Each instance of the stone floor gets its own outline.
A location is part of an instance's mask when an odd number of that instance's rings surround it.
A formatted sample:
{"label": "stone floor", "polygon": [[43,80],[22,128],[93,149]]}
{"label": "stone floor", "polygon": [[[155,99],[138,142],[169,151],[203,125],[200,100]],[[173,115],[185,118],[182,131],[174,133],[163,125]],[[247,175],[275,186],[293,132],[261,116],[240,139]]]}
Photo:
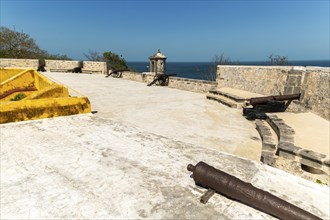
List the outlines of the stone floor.
{"label": "stone floor", "polygon": [[254,161],[244,159],[200,146],[196,146],[149,132],[144,129],[118,121],[88,114],[0,125],[1,139],[1,219],[131,219],[141,218],[164,219],[273,219],[273,217],[218,194],[212,197],[206,205],[201,204],[198,199],[206,190],[196,186],[185,166],[190,163],[195,164],[199,161],[204,161],[213,166],[252,184],[323,218],[329,218],[329,188],[297,177]]}
{"label": "stone floor", "polygon": [[261,153],[261,140],[254,123],[247,120],[243,117],[241,110],[228,108],[228,107],[206,99],[204,94],[184,91],[165,87],[153,86],[149,87],[144,83],[140,83],[132,81],[110,77],[106,78],[102,75],[77,74],[65,73],[45,73],[46,76],[53,80],[68,86],[72,94],[83,95],[87,96],[91,102],[92,110],[97,112],[96,115],[107,118],[119,120],[126,123],[143,128],[150,132],[199,146],[215,149],[234,154],[246,158],[259,161]]}
{"label": "stone floor", "polygon": [[218,194],[212,197],[205,206],[198,201],[205,189],[197,187],[186,168],[187,164],[202,161],[252,184],[325,219],[329,218],[330,193],[329,187],[311,182],[257,162],[261,149],[261,142],[253,123],[244,119],[239,110],[231,109],[205,99],[205,95],[161,87],[148,87],[144,84],[121,79],[105,78],[101,75],[58,73],[47,73],[46,75],[69,86],[72,93],[80,93],[89,97],[95,114],[80,115],[6,124],[0,125],[1,163],[1,219],[126,219],[130,218],[173,219],[208,219],[212,218],[229,219],[273,219],[273,217]]}
{"label": "stone floor", "polygon": [[295,145],[305,149],[317,152],[326,155],[328,158],[330,154],[330,125],[329,121],[309,112],[305,113],[295,113],[285,112],[283,113],[275,113],[279,118],[283,119],[286,124],[294,129],[295,133],[294,138]]}

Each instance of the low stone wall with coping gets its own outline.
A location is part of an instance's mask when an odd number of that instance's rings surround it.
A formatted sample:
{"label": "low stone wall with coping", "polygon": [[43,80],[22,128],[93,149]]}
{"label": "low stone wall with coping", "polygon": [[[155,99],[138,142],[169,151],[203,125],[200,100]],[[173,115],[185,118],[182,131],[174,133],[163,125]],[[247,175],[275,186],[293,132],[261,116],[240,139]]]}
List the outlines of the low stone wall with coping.
{"label": "low stone wall with coping", "polygon": [[[212,89],[216,87],[217,83],[216,82],[201,80],[191,79],[176,77],[171,76],[169,79],[167,87],[183,90],[195,92],[205,93]],[[122,73],[122,78],[135,81],[144,83],[148,83],[152,82],[154,78],[154,74],[152,73],[139,73],[126,71]]]}
{"label": "low stone wall with coping", "polygon": [[217,85],[217,83],[212,81],[201,80],[184,78],[176,77],[170,77],[168,86],[171,88],[175,88],[177,89],[189,91],[202,93],[206,93],[210,90],[215,88]]}
{"label": "low stone wall with coping", "polygon": [[66,72],[75,68],[80,67],[81,63],[80,61],[64,60],[45,60],[46,69],[49,71],[60,72]]}
{"label": "low stone wall with coping", "polygon": [[1,58],[0,61],[0,67],[6,67],[21,68],[25,69],[29,68],[36,69],[39,67],[39,60],[37,59],[11,59]]}
{"label": "low stone wall with coping", "polygon": [[[67,72],[77,67],[81,67],[82,65],[82,72],[87,73],[93,73],[106,74],[108,70],[107,71],[107,67],[106,62],[86,61],[80,62],[82,61],[64,60],[45,60],[45,67],[47,71],[62,72]],[[28,69],[26,68],[38,69],[41,63],[40,63],[38,59],[9,59],[1,58],[0,61],[0,67],[10,67]]]}
{"label": "low stone wall with coping", "polygon": [[278,66],[233,66],[219,65],[217,68],[217,87],[219,88],[228,87],[266,95],[293,94],[298,93],[302,93],[300,100],[293,101],[288,110],[299,111],[304,111],[309,110],[322,117],[330,121],[330,93],[329,89],[330,77],[330,68],[326,67]]}
{"label": "low stone wall with coping", "polygon": [[83,61],[83,67],[82,71],[88,73],[93,73],[106,74],[108,70],[107,71],[107,66],[106,62],[87,61]]}

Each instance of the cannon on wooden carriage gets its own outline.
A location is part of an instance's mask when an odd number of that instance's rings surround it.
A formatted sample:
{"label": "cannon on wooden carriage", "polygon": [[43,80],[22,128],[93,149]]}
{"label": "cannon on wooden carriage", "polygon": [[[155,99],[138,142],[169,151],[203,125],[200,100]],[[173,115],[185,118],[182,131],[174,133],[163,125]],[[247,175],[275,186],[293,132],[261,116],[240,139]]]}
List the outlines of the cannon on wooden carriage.
{"label": "cannon on wooden carriage", "polygon": [[176,76],[176,74],[167,74],[161,73],[163,74],[157,74],[154,76],[154,80],[147,85],[148,86],[152,86],[154,84],[161,86],[165,86],[168,85],[168,81],[170,76]]}
{"label": "cannon on wooden carriage", "polygon": [[65,72],[78,73],[82,73],[83,66],[83,62],[81,61],[79,61],[78,64],[78,66],[73,68],[74,69],[69,69]]}
{"label": "cannon on wooden carriage", "polygon": [[122,76],[122,72],[127,71],[129,71],[129,69],[119,69],[117,70],[110,70],[106,77],[106,78],[110,76],[114,77],[115,78],[121,78]]}
{"label": "cannon on wooden carriage", "polygon": [[260,97],[252,98],[249,100],[249,104],[252,105],[252,108],[250,107],[243,108],[243,115],[249,120],[261,119],[265,119],[267,117],[265,113],[270,112],[284,112],[293,100],[300,99],[301,95],[301,93],[297,93],[299,94],[282,95],[272,96]]}

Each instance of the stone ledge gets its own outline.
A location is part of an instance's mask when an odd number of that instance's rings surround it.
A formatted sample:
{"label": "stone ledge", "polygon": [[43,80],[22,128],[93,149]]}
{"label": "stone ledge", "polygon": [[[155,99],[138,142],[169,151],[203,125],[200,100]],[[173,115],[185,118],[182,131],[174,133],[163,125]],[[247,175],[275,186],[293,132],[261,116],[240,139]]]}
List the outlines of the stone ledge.
{"label": "stone ledge", "polygon": [[309,166],[316,169],[321,169],[330,176],[330,164],[329,158],[322,154],[312,151],[304,149],[294,144],[294,137],[295,131],[289,126],[281,119],[277,116],[272,114],[267,114],[268,118],[267,119],[268,124],[272,127],[278,136],[279,140],[277,147],[277,155],[284,158],[294,161],[296,161],[303,165]]}
{"label": "stone ledge", "polygon": [[231,108],[241,108],[241,104],[234,101],[234,100],[221,96],[211,94],[207,94],[206,98],[209,99],[216,101],[227,106]]}
{"label": "stone ledge", "polygon": [[208,81],[206,80],[192,79],[179,77],[171,76],[169,78],[174,80],[183,81],[198,83],[207,84],[215,85],[218,84],[214,81]]}
{"label": "stone ledge", "polygon": [[272,134],[270,126],[264,121],[262,120],[257,119],[255,123],[256,123],[256,128],[262,140],[262,151],[260,160],[264,163],[271,166],[274,166],[276,161],[276,153],[277,149],[276,145],[277,145],[275,138]]}
{"label": "stone ledge", "polygon": [[216,95],[220,95],[233,100],[237,102],[241,102],[248,101],[248,99],[243,98],[234,94],[229,93],[221,91],[217,89],[212,89],[214,90],[210,90],[209,92]]}

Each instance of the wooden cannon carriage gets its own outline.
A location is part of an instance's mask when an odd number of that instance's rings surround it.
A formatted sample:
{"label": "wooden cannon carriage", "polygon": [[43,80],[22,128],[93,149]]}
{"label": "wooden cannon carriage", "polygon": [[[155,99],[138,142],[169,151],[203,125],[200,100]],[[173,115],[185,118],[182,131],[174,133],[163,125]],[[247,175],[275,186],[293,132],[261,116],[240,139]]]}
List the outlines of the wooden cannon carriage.
{"label": "wooden cannon carriage", "polygon": [[243,115],[249,120],[261,119],[265,119],[267,117],[265,113],[270,112],[284,112],[293,100],[300,99],[301,93],[297,93],[299,94],[282,95],[272,96],[260,97],[252,98],[249,100],[249,104],[252,105],[252,108],[250,107],[243,108]]}

